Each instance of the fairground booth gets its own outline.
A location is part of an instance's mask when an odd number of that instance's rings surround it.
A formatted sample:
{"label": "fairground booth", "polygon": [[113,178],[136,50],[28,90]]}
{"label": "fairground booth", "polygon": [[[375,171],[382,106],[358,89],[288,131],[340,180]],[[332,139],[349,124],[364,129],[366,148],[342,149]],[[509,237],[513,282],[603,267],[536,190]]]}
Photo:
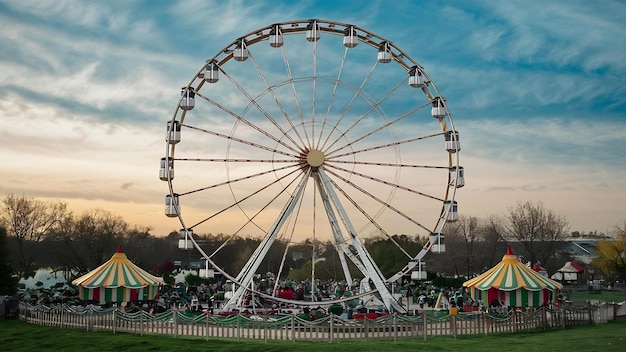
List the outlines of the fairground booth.
{"label": "fairground booth", "polygon": [[499,263],[484,273],[465,282],[463,286],[468,289],[472,299],[479,301],[486,307],[490,305],[495,301],[507,307],[539,307],[551,303],[556,303],[559,293],[562,288],[561,284],[538,273],[520,262],[509,246],[507,252]]}
{"label": "fairground booth", "polygon": [[99,267],[88,273],[72,281],[72,284],[78,286],[79,290],[79,298],[86,301],[95,301],[100,304],[143,301],[153,300],[158,295],[159,289],[164,283],[163,278],[154,276],[132,263],[123,252],[121,246],[115,254],[106,262]]}

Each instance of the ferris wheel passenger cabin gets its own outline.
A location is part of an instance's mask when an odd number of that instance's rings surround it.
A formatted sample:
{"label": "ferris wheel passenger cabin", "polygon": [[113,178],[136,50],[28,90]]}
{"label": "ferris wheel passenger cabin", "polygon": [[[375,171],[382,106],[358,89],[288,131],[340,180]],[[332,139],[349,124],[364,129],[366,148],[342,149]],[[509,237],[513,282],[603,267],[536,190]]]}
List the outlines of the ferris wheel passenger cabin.
{"label": "ferris wheel passenger cabin", "polygon": [[460,166],[458,168],[455,166],[453,166],[449,168],[449,185],[455,185],[456,188],[460,188],[464,186],[464,168]]}
{"label": "ferris wheel passenger cabin", "polygon": [[165,181],[174,179],[174,172],[173,159],[168,157],[162,157],[160,163],[160,170],[159,174],[160,180]]}
{"label": "ferris wheel passenger cabin", "polygon": [[185,230],[186,229],[180,229],[179,231],[179,235],[178,248],[182,250],[190,250],[194,248],[190,239],[193,235],[193,230],[189,229]]}
{"label": "ferris wheel passenger cabin", "polygon": [[274,25],[270,31],[270,35],[268,39],[269,43],[270,46],[276,48],[281,47],[284,43],[283,37],[283,33],[281,27],[278,25]]}
{"label": "ferris wheel passenger cabin", "polygon": [[234,60],[239,61],[244,61],[248,59],[249,55],[247,44],[243,38],[240,38],[237,43],[235,48],[233,52],[233,56]]}
{"label": "ferris wheel passenger cabin", "polygon": [[459,139],[459,132],[457,131],[447,131],[445,134],[445,149],[450,153],[455,153],[461,150],[461,147]]}
{"label": "ferris wheel passenger cabin", "polygon": [[425,86],[426,84],[426,79],[422,72],[419,70],[417,66],[413,66],[409,72],[409,78],[408,82],[411,87],[417,88],[421,88]]}
{"label": "ferris wheel passenger cabin", "polygon": [[169,194],[165,196],[165,215],[169,217],[176,217],[180,213],[179,200],[179,194],[175,194],[171,195]]}
{"label": "ferris wheel passenger cabin", "polygon": [[354,27],[353,26],[349,26],[344,30],[343,45],[348,48],[353,48],[357,46],[358,44],[358,36]]}
{"label": "ferris wheel passenger cabin", "polygon": [[382,42],[379,47],[378,52],[377,58],[380,63],[387,63],[391,62],[392,58],[391,48],[389,42]]}
{"label": "ferris wheel passenger cabin", "polygon": [[320,33],[319,26],[315,20],[312,20],[307,26],[306,36],[306,40],[310,42],[314,42],[320,39]]}
{"label": "ferris wheel passenger cabin", "polygon": [[167,129],[166,140],[168,144],[176,144],[180,142],[181,138],[181,126],[179,122],[177,121],[168,121],[167,124]]}
{"label": "ferris wheel passenger cabin", "polygon": [[213,62],[211,62],[206,65],[204,70],[203,71],[203,76],[204,80],[208,83],[214,83],[218,82],[219,78],[219,68],[217,64]]}
{"label": "ferris wheel passenger cabin", "polygon": [[443,209],[444,213],[447,213],[446,220],[452,222],[457,221],[458,219],[458,205],[457,201],[453,201],[448,200],[444,201]]}
{"label": "ferris wheel passenger cabin", "polygon": [[435,97],[432,102],[431,113],[431,115],[435,118],[440,119],[445,117],[446,115],[445,103],[445,99],[441,97]]}
{"label": "ferris wheel passenger cabin", "polygon": [[444,242],[445,236],[441,233],[431,233],[429,236],[429,242],[431,243],[431,247],[430,248],[432,253],[444,253],[445,251],[445,240]]}
{"label": "ferris wheel passenger cabin", "polygon": [[191,110],[194,108],[195,104],[195,92],[193,87],[182,87],[181,92],[181,98],[180,105],[181,109],[185,110],[186,111]]}

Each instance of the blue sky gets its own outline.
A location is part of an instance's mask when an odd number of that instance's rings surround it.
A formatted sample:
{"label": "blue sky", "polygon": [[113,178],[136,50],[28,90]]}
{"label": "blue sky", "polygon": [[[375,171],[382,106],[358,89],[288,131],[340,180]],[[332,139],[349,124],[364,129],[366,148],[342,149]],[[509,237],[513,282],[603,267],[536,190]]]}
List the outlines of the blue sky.
{"label": "blue sky", "polygon": [[519,201],[543,202],[546,207],[568,218],[571,230],[607,232],[626,220],[626,116],[626,2],[609,0],[598,3],[580,0],[546,1],[114,1],[108,2],[1,0],[0,13],[0,122],[4,125],[0,194],[22,194],[44,200],[63,200],[76,212],[99,207],[123,216],[131,225],[150,226],[158,236],[180,227],[175,220],[163,216],[163,197],[168,187],[158,179],[158,163],[164,152],[164,125],[176,110],[180,89],[192,79],[204,62],[236,38],[272,23],[315,18],[353,24],[390,40],[422,65],[446,98],[462,142],[461,163],[466,173],[466,186],[456,194],[462,216],[502,215]]}

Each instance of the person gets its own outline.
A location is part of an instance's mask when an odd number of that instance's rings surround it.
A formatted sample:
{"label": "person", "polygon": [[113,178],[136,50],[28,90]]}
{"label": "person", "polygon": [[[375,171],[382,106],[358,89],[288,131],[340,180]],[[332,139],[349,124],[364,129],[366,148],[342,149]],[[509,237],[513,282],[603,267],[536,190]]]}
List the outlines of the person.
{"label": "person", "polygon": [[191,311],[199,311],[199,301],[198,297],[195,292],[193,294],[192,292],[191,303]]}

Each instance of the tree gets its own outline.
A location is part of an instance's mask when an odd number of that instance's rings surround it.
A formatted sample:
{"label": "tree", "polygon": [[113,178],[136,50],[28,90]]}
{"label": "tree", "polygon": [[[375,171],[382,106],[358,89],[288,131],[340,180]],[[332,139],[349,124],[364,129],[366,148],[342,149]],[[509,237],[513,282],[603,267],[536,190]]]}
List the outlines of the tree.
{"label": "tree", "polygon": [[67,208],[67,204],[62,202],[56,202],[46,203],[39,200],[28,198],[24,196],[18,196],[11,194],[2,199],[2,208],[0,214],[0,224],[6,227],[9,236],[16,237],[18,244],[18,257],[17,270],[23,275],[33,271],[35,264],[35,258],[31,249],[42,241],[62,219],[66,218],[70,213]]}
{"label": "tree", "polygon": [[598,258],[594,258],[592,262],[594,266],[598,268],[606,275],[610,278],[618,276],[626,279],[626,220],[622,226],[616,226],[613,234],[616,240],[598,241],[596,251],[598,255]]}
{"label": "tree", "polygon": [[530,259],[531,266],[535,265],[539,259],[545,266],[550,259],[556,257],[559,242],[564,240],[568,234],[568,221],[562,216],[557,214],[552,211],[545,208],[541,202],[535,204],[529,201],[524,203],[518,203],[515,207],[511,208],[507,216],[508,223],[506,227],[508,240],[517,240],[522,245]]}
{"label": "tree", "polygon": [[475,270],[475,264],[477,255],[476,251],[480,234],[479,231],[479,220],[475,217],[465,217],[461,216],[458,221],[446,224],[445,234],[446,252],[445,256],[451,259],[451,263],[448,264],[452,272],[441,271],[454,275],[465,275],[468,279]]}
{"label": "tree", "polygon": [[0,227],[0,296],[5,295],[15,295],[17,292],[19,278],[14,274],[13,269],[8,257],[7,242],[7,232],[4,227]]}
{"label": "tree", "polygon": [[85,212],[77,217],[69,217],[60,222],[55,231],[51,235],[52,239],[63,242],[63,248],[58,254],[58,259],[65,269],[85,273],[97,267],[107,260],[123,242],[128,233],[128,225],[122,218],[108,211],[100,209],[93,209]]}

